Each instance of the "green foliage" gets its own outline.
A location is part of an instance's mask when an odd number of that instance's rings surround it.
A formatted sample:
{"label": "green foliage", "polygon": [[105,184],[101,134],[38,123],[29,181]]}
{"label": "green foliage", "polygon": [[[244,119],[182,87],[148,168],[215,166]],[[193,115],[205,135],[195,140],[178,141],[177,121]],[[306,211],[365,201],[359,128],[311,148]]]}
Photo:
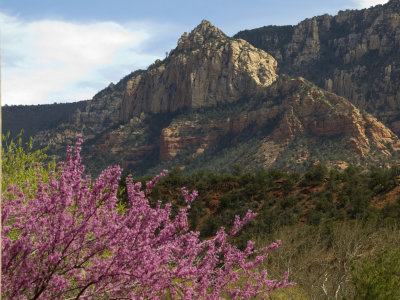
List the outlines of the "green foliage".
{"label": "green foliage", "polygon": [[282,187],[283,193],[286,194],[290,193],[295,187],[299,180],[300,176],[298,173],[291,173],[293,174],[289,174],[284,182],[283,181]]}
{"label": "green foliage", "polygon": [[354,173],[346,169],[343,176],[344,180],[343,186],[338,196],[338,206],[346,211],[348,216],[351,218],[364,217],[368,214],[368,209],[370,206],[373,195],[371,191],[368,187],[368,179],[365,175]]}
{"label": "green foliage", "polygon": [[400,196],[398,196],[397,201],[394,203],[388,203],[385,207],[384,206],[380,212],[382,218],[384,223],[388,225],[392,225],[397,223],[400,218]]}
{"label": "green foliage", "polygon": [[328,173],[328,169],[327,166],[321,163],[318,163],[318,164],[314,166],[308,171],[304,174],[304,178],[303,183],[307,185],[318,185],[322,184],[324,180]]}
{"label": "green foliage", "polygon": [[8,185],[16,185],[26,191],[27,191],[26,181],[29,183],[29,188],[33,194],[37,187],[37,177],[38,171],[41,175],[41,180],[47,182],[49,179],[50,172],[55,171],[55,163],[54,159],[49,162],[48,157],[46,153],[46,149],[33,150],[32,139],[24,145],[22,141],[22,132],[14,139],[10,139],[9,133],[2,136],[3,147],[2,148],[2,192],[6,192]]}
{"label": "green foliage", "polygon": [[397,179],[396,178],[398,175],[398,169],[399,168],[395,167],[389,170],[384,170],[376,168],[372,168],[371,173],[369,187],[375,194],[377,194],[388,191],[395,187],[398,183]]}
{"label": "green foliage", "polygon": [[385,249],[380,253],[376,259],[364,259],[359,265],[353,264],[352,277],[356,292],[357,299],[362,299],[391,300],[400,299],[400,250],[393,250]]}
{"label": "green foliage", "polygon": [[319,211],[315,209],[310,209],[310,211],[308,213],[308,223],[311,225],[318,226],[320,223],[323,215],[322,212]]}
{"label": "green foliage", "polygon": [[[172,169],[151,194],[151,203],[155,204],[157,200],[174,203],[172,210],[176,211],[184,205],[180,193],[179,187],[184,186],[191,190],[195,189],[199,191],[198,199],[192,204],[192,209],[189,215],[189,222],[191,229],[200,231],[203,238],[211,237],[222,224],[229,230],[233,217],[237,214],[242,215],[249,209],[259,213],[237,239],[238,243],[253,236],[268,236],[283,226],[289,226],[301,223],[316,226],[334,221],[359,220],[363,222],[374,220],[386,225],[394,225],[400,223],[400,200],[394,203],[385,200],[386,193],[391,192],[395,186],[393,182],[397,175],[398,170],[372,170],[368,173],[352,166],[343,171],[333,170],[328,171],[327,167],[323,164],[318,164],[303,174],[284,172],[278,169],[259,169],[256,173],[246,172],[237,165],[234,170],[234,174],[221,174],[201,171],[187,175],[179,168]],[[376,178],[386,178],[390,183],[378,193],[371,190],[376,186],[386,182]],[[373,200],[378,197],[388,202],[380,209],[376,208]],[[124,199],[124,187],[120,186],[120,199]],[[138,178],[137,181],[145,182],[149,178]]]}
{"label": "green foliage", "polygon": [[201,237],[206,237],[211,236],[215,234],[219,227],[219,223],[218,223],[217,219],[213,218],[208,218],[205,222],[202,229],[201,233]]}

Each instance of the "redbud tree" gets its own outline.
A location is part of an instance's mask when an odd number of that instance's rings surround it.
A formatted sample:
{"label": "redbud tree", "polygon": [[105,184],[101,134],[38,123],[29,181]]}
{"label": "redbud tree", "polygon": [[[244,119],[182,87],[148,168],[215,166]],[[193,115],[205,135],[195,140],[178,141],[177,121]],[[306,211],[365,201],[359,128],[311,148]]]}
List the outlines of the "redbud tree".
{"label": "redbud tree", "polygon": [[157,182],[166,172],[159,175],[142,187],[140,183],[134,183],[131,177],[126,178],[129,204],[121,210],[116,194],[121,171],[120,166],[108,167],[93,182],[89,175],[85,176],[80,154],[82,140],[80,136],[74,148],[68,148],[66,161],[58,165],[56,174],[52,172],[48,181],[41,180],[41,173],[37,174],[37,186],[32,196],[28,182],[23,190],[18,186],[9,186],[7,196],[3,201],[2,218],[2,299],[220,299],[224,298],[245,299],[255,296],[267,297],[272,290],[293,285],[287,282],[287,273],[279,280],[268,280],[266,270],[259,270],[259,266],[267,257],[267,251],[278,247],[278,241],[262,249],[254,249],[254,243],[249,241],[245,250],[240,250],[228,242],[228,237],[237,233],[243,225],[256,214],[249,211],[243,219],[235,218],[232,231],[228,234],[222,227],[212,239],[201,241],[198,232],[189,231],[187,214],[191,203],[196,197],[197,191],[190,192],[181,188],[187,206],[181,208],[175,217],[171,217],[171,204],[163,205],[160,201],[153,209],[149,204],[147,197]]}

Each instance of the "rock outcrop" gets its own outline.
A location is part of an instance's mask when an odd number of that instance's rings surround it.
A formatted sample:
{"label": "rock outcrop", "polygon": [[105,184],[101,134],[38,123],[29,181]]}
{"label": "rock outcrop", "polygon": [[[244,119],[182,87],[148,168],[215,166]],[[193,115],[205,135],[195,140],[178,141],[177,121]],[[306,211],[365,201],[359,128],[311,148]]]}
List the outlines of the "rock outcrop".
{"label": "rock outcrop", "polygon": [[239,32],[235,37],[245,39],[255,46],[268,52],[277,59],[280,71],[295,76],[302,76],[315,83],[319,86],[346,98],[358,107],[367,111],[377,117],[397,133],[400,134],[400,67],[398,56],[400,49],[400,0],[392,0],[384,5],[378,5],[369,9],[340,11],[336,16],[325,15],[304,20],[295,26],[269,26],[257,29]]}
{"label": "rock outcrop", "polygon": [[178,42],[178,46],[169,55],[164,61],[158,61],[140,76],[132,78],[127,84],[121,111],[121,120],[126,123],[130,118],[143,112],[159,113],[164,112],[173,112],[185,108],[195,108],[215,106],[219,104],[230,103],[247,96],[262,93],[263,89],[275,81],[277,63],[269,54],[252,46],[244,40],[229,38],[217,28],[207,21],[203,20],[190,34],[184,33]]}
{"label": "rock outcrop", "polygon": [[[169,160],[186,151],[188,156],[197,157],[220,142],[225,136],[229,135],[232,141],[240,141],[242,135],[268,128],[268,133],[261,137],[265,142],[260,146],[259,153],[265,153],[263,165],[269,168],[284,153],[293,140],[299,137],[304,137],[311,144],[318,143],[318,138],[343,137],[343,146],[361,157],[366,157],[378,153],[373,150],[377,148],[380,155],[390,156],[392,150],[400,150],[400,145],[398,137],[375,118],[368,114],[363,114],[352,104],[346,99],[318,88],[302,78],[293,79],[284,76],[266,90],[266,94],[256,101],[252,106],[239,108],[240,113],[228,116],[220,113],[213,116],[196,114],[191,117],[182,117],[162,130],[160,138],[160,160],[164,161]],[[318,158],[335,166],[335,160],[330,161],[320,157]],[[272,155],[273,159],[267,159]]]}

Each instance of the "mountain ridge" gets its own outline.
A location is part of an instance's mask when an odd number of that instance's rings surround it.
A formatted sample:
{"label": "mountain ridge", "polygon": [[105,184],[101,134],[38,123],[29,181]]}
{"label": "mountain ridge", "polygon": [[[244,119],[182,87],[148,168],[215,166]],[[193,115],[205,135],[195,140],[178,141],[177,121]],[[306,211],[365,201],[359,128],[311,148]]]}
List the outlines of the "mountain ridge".
{"label": "mountain ridge", "polygon": [[[128,169],[137,168],[142,174],[166,166],[178,165],[190,172],[203,164],[212,168],[213,162],[220,161],[221,170],[227,171],[238,163],[253,169],[261,167],[306,168],[316,161],[323,161],[333,166],[353,163],[365,166],[371,165],[384,166],[397,157],[399,142],[398,136],[371,115],[358,108],[344,98],[317,87],[301,77],[290,77],[276,71],[280,69],[276,61],[271,55],[241,39],[228,37],[220,30],[204,19],[200,24],[189,33],[183,33],[176,46],[163,61],[158,60],[147,69],[132,72],[115,85],[111,84],[88,101],[54,129],[38,132],[34,137],[35,146],[49,145],[51,153],[59,155],[66,145],[74,142],[77,132],[83,132],[86,139],[88,163],[98,168],[117,163]],[[303,49],[313,48],[319,34],[316,30],[317,18],[303,21],[310,29]],[[334,154],[334,148],[343,149],[343,157]],[[231,160],[224,159],[221,153],[232,156]],[[299,29],[294,27],[293,35],[299,36]],[[288,31],[290,27],[283,27],[280,32]],[[300,51],[296,61],[303,59]],[[311,57],[316,53],[306,50]],[[331,18],[323,15],[320,20]]]}
{"label": "mountain ridge", "polygon": [[306,19],[294,26],[284,26],[280,27],[270,26],[238,32],[234,37],[245,39],[253,45],[268,52],[277,60],[280,67],[277,73],[285,73],[295,76],[302,76],[315,83],[320,87],[333,92],[348,99],[361,109],[365,110],[377,117],[398,134],[400,133],[400,96],[397,92],[400,85],[400,63],[398,55],[400,48],[400,0],[392,0],[383,5],[379,5],[366,9],[340,11],[336,16],[324,15]]}

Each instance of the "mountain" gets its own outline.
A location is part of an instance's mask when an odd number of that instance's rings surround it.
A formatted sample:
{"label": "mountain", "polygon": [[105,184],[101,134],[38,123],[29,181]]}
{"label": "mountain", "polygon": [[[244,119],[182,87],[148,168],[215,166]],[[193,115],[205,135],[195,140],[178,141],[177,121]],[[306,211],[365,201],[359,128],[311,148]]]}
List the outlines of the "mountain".
{"label": "mountain", "polygon": [[154,173],[165,167],[170,168],[177,166],[189,172],[200,169],[222,172],[230,172],[234,165],[240,164],[247,170],[253,170],[263,167],[277,167],[296,170],[305,169],[317,161],[324,162],[333,166],[344,166],[351,164],[383,166],[395,160],[400,146],[398,136],[371,115],[359,109],[346,99],[315,85],[306,79],[277,73],[277,60],[263,50],[255,47],[243,39],[231,38],[204,19],[191,33],[183,33],[176,46],[163,61],[158,60],[146,70],[139,70],[128,75],[115,85],[111,84],[88,101],[84,101],[68,119],[62,118],[56,126],[35,132],[34,141],[35,146],[50,146],[49,152],[58,155],[64,153],[65,145],[73,143],[78,132],[83,132],[85,140],[85,156],[90,170],[96,172],[107,165],[117,163],[128,169],[133,169],[138,174]]}
{"label": "mountain", "polygon": [[233,37],[245,39],[254,46],[270,53],[278,62],[280,72],[296,76],[303,76],[320,87],[344,97],[348,99],[359,108],[367,111],[377,117],[396,133],[400,134],[400,95],[399,91],[400,83],[400,0],[390,0],[387,4],[374,6],[368,9],[340,11],[336,16],[324,15],[307,19],[294,26],[268,26],[251,30],[243,30]]}
{"label": "mountain", "polygon": [[157,61],[143,74],[134,78],[128,83],[123,100],[121,112],[121,120],[127,122],[130,118],[143,112],[148,113],[173,112],[183,108],[193,108],[208,107],[226,103],[232,103],[241,97],[253,95],[263,92],[263,88],[271,84],[276,78],[275,70],[277,65],[275,59],[265,52],[255,48],[245,41],[231,39],[204,19],[190,34],[184,33],[178,42],[178,47],[171,51],[167,59],[163,61]]}

